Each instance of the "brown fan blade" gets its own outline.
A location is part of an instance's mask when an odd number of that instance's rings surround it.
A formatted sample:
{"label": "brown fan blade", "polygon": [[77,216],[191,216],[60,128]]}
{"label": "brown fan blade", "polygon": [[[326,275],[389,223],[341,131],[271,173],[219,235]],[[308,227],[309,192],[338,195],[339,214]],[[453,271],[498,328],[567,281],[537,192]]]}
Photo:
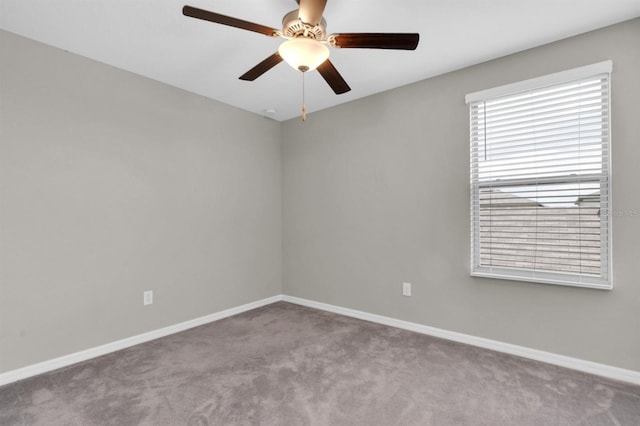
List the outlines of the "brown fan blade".
{"label": "brown fan blade", "polygon": [[312,25],[316,25],[321,22],[323,13],[326,5],[327,0],[299,0],[299,8],[298,15],[301,20],[305,23]]}
{"label": "brown fan blade", "polygon": [[328,37],[329,42],[332,46],[340,48],[361,48],[384,49],[416,50],[419,40],[419,34],[415,33],[341,33],[337,34],[333,34]]}
{"label": "brown fan blade", "polygon": [[347,92],[351,90],[351,89],[343,78],[331,62],[327,58],[327,60],[317,67],[317,70],[328,84],[333,90],[337,94],[342,94]]}
{"label": "brown fan blade", "polygon": [[242,75],[239,79],[247,81],[253,81],[268,71],[276,65],[283,61],[283,60],[279,53],[276,52],[267,58]]}
{"label": "brown fan blade", "polygon": [[183,15],[212,22],[251,31],[274,37],[279,35],[279,31],[273,28],[250,22],[212,12],[197,8],[185,5],[183,8]]}

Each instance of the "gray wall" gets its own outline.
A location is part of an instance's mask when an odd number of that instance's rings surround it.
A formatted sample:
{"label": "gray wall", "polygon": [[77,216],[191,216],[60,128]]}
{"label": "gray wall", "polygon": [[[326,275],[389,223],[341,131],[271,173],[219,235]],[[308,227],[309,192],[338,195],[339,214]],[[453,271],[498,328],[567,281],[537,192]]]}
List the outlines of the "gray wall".
{"label": "gray wall", "polygon": [[[281,131],[279,123],[4,32],[0,32],[0,276],[0,372],[60,356],[281,293]],[[147,289],[154,290],[155,304],[143,307],[142,292]]]}
{"label": "gray wall", "polygon": [[[293,119],[283,125],[283,153],[284,293],[478,336],[640,371],[640,281],[637,273],[640,256],[640,199],[637,192],[640,179],[640,123],[637,102],[640,97],[640,19],[635,20],[434,78],[310,115],[305,124]],[[612,107],[613,135],[613,211],[613,222],[614,291],[605,291],[470,277],[469,158],[469,119],[464,97],[467,93],[609,59],[614,61]],[[401,281],[413,282],[413,297],[401,296]]]}

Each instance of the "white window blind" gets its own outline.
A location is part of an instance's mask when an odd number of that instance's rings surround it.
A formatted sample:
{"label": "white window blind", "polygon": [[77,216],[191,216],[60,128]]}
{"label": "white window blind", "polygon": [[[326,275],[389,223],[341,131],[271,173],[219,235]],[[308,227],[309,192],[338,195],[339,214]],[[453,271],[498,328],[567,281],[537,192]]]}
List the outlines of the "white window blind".
{"label": "white window blind", "polygon": [[611,61],[587,67],[469,95],[467,99],[470,105],[472,257],[472,275],[611,289],[610,271],[609,188],[610,141],[609,84]]}

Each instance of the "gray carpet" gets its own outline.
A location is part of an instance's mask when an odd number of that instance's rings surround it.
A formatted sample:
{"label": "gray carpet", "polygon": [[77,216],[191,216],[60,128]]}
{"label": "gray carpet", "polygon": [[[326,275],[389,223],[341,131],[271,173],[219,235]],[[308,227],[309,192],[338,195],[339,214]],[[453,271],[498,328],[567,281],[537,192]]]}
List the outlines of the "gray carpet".
{"label": "gray carpet", "polygon": [[609,380],[537,362],[286,303],[281,302],[0,388],[0,425],[406,425],[640,425],[640,387]]}

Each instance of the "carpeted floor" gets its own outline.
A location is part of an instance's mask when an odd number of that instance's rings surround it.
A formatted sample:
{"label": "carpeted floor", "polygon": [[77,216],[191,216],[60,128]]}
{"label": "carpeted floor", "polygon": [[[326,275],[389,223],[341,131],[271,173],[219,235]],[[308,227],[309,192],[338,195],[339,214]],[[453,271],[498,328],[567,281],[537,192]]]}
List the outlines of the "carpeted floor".
{"label": "carpeted floor", "polygon": [[0,425],[409,425],[640,425],[640,387],[495,352],[286,303],[281,302],[0,388]]}

